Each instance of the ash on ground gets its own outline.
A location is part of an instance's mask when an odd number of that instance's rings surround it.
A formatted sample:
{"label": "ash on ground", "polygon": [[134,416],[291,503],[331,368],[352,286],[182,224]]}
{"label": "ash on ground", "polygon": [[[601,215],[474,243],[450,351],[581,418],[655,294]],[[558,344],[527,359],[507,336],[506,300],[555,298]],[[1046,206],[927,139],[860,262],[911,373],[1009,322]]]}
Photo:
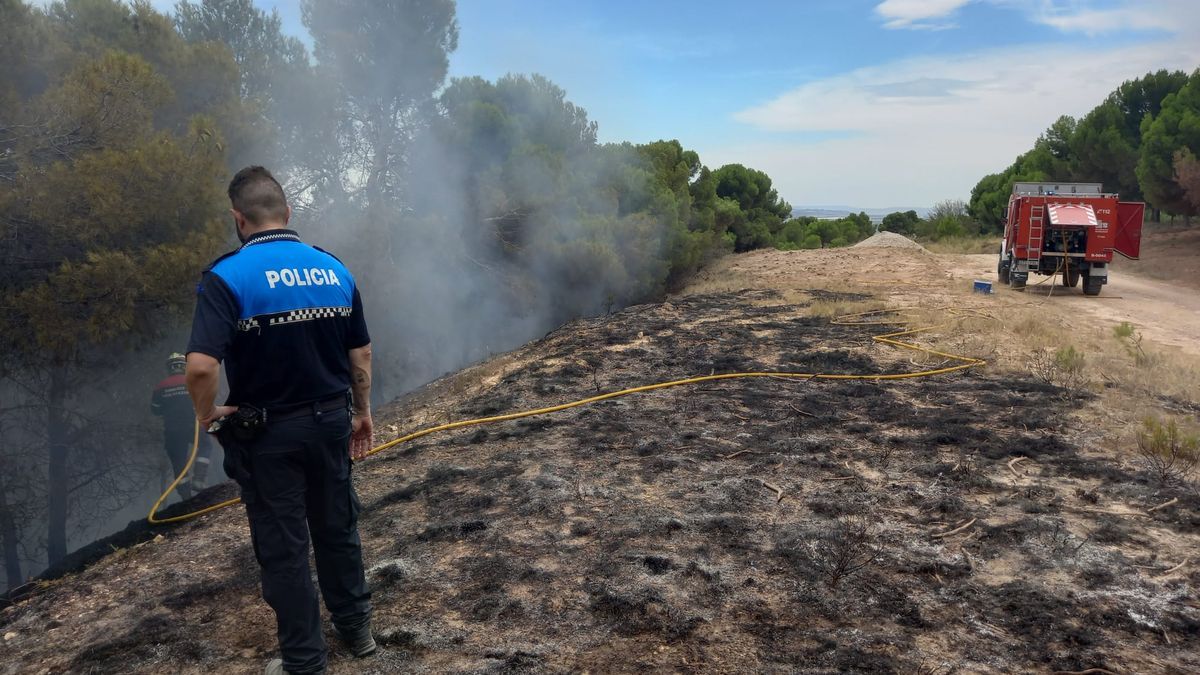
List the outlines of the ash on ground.
{"label": "ash on ground", "polygon": [[[970,370],[956,375],[892,382],[755,379],[702,384],[627,397],[550,415],[431,436],[377,456],[356,468],[380,654],[362,661],[333,646],[331,672],[1025,672],[1029,671],[1196,672],[1200,667],[1193,572],[1160,574],[1176,561],[1156,558],[1157,541],[1200,533],[1196,498],[1140,518],[1119,515],[1130,504],[1151,504],[1161,497],[1146,478],[1072,445],[1063,426],[1073,402],[1052,386]],[[383,412],[377,424],[384,437],[433,424],[549,405],[626,387],[693,375],[756,370],[844,373],[894,372],[936,366],[871,342],[871,328],[832,325],[768,290],[691,296],[570,324],[520,350],[430,384]],[[258,672],[275,647],[273,616],[258,597],[257,573],[240,508],[164,531],[164,539],[121,550],[0,614],[0,672]]]}

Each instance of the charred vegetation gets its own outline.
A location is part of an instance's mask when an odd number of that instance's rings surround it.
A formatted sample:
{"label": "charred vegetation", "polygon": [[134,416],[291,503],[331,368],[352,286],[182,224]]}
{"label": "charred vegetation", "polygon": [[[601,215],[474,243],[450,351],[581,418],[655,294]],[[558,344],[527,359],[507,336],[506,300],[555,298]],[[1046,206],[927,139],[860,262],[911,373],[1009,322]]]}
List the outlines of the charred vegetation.
{"label": "charred vegetation", "polygon": [[[434,436],[374,458],[356,473],[364,508],[360,523],[375,599],[381,656],[352,666],[364,672],[636,670],[926,672],[931,663],[950,670],[1117,669],[1147,657],[1183,670],[1194,668],[1199,610],[1187,600],[1191,571],[1156,555],[1146,526],[1191,537],[1200,532],[1191,497],[1141,517],[1123,516],[1128,504],[1160,504],[1156,481],[1087,452],[1070,441],[1066,399],[1054,385],[973,370],[949,376],[887,383],[762,380],[709,383],[618,399],[557,414]],[[419,427],[421,418],[474,416],[545,406],[615,388],[732,369],[882,372],[912,368],[906,359],[870,343],[871,331],[809,318],[805,307],[766,290],[694,296],[575,322],[512,354],[491,381],[468,383],[472,370],[432,383],[386,412],[380,426]],[[251,673],[274,640],[269,613],[257,599],[241,513],[228,512],[165,532],[165,538],[106,558],[0,615],[16,663],[117,672],[192,666]],[[79,650],[56,656],[36,636],[66,630],[78,633]]]}

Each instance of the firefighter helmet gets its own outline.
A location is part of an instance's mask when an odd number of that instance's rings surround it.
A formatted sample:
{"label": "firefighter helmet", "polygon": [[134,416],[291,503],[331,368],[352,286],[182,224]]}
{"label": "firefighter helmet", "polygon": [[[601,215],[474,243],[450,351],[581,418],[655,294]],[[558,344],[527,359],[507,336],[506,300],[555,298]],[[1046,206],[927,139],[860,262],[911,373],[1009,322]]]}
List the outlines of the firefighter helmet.
{"label": "firefighter helmet", "polygon": [[169,373],[174,374],[181,374],[185,372],[186,360],[186,355],[176,352],[169,355],[167,362],[167,368]]}

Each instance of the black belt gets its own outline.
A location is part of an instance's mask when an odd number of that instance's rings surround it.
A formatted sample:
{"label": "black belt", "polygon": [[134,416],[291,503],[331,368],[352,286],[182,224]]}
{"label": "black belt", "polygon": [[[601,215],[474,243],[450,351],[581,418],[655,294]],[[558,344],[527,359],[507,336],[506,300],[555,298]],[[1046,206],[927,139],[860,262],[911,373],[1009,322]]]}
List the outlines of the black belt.
{"label": "black belt", "polygon": [[350,396],[348,392],[313,402],[269,408],[265,412],[265,418],[268,424],[309,415],[316,416],[324,413],[333,412],[340,409],[348,409],[350,401]]}

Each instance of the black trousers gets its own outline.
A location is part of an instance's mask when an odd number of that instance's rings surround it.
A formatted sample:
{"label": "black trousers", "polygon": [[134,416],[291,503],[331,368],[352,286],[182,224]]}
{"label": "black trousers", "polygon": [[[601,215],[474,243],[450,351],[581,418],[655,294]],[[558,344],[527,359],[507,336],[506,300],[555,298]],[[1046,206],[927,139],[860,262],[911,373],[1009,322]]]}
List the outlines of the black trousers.
{"label": "black trousers", "polygon": [[360,506],[351,481],[351,464],[349,458],[350,416],[345,407],[322,413],[315,408],[311,413],[277,422],[268,418],[268,428],[257,440],[242,442],[225,433],[220,439],[226,451],[224,470],[239,483],[248,516],[254,552],[261,568],[263,597],[276,613],[280,648],[284,669],[292,673],[318,672],[325,668],[327,655],[316,591],[312,582],[308,557],[310,533],[320,590],[335,625],[346,630],[354,630],[370,620],[370,593],[365,580],[357,522]]}
{"label": "black trousers", "polygon": [[[171,462],[174,473],[172,477],[178,476],[185,468],[192,449],[194,430],[191,426],[182,425],[164,429],[164,450]],[[211,448],[207,434],[201,433],[198,439],[197,455],[191,471],[176,487],[177,493],[184,499],[191,498],[193,483],[203,483],[206,478],[210,460]]]}

